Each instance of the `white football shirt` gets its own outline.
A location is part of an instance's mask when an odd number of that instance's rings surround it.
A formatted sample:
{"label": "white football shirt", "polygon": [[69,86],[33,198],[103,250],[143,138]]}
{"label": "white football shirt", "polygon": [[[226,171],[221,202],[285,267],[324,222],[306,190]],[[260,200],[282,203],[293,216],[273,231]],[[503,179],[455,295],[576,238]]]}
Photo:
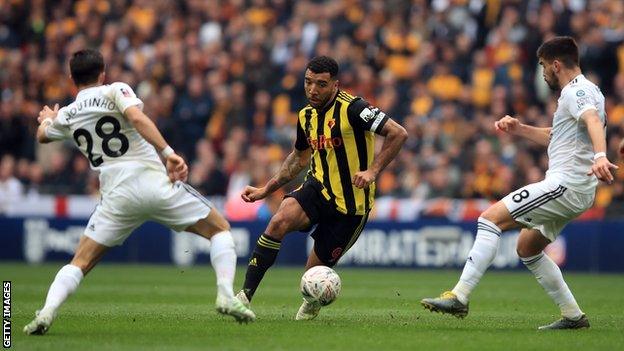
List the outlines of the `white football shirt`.
{"label": "white football shirt", "polygon": [[82,153],[88,158],[92,169],[100,172],[100,188],[103,193],[107,193],[128,177],[136,176],[137,172],[147,168],[164,170],[164,167],[154,147],[146,141],[123,115],[126,109],[131,106],[136,106],[142,109],[143,103],[126,83],[116,82],[111,84],[87,88],[79,91],[74,102],[60,109],[58,114],[53,123],[46,128],[46,136],[52,140],[61,140],[68,139],[73,140]]}
{"label": "white football shirt", "polygon": [[597,177],[586,175],[593,164],[594,149],[585,123],[580,118],[583,113],[591,109],[596,110],[602,122],[606,126],[605,98],[598,87],[587,79],[581,74],[576,77],[562,89],[557,108],[554,114],[553,125],[551,131],[551,139],[548,147],[549,167],[546,176],[558,176],[561,180],[563,185],[573,190],[583,193],[593,193],[598,183]]}

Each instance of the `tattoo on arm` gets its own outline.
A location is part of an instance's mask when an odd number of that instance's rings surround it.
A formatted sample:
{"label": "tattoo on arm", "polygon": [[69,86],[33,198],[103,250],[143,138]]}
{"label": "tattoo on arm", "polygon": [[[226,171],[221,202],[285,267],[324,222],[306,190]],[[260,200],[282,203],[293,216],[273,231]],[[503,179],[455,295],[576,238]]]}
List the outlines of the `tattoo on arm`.
{"label": "tattoo on arm", "polygon": [[269,180],[266,186],[269,193],[271,193],[287,183],[296,177],[307,165],[310,153],[309,150],[301,151],[295,150],[289,154],[283,163],[278,173]]}

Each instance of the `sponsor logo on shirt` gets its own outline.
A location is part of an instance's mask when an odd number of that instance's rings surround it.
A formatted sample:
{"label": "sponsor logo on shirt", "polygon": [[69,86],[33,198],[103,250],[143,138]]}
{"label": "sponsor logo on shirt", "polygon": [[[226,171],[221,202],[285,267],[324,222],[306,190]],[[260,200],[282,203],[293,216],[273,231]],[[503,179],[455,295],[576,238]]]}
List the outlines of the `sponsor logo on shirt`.
{"label": "sponsor logo on shirt", "polygon": [[308,138],[308,142],[312,149],[316,150],[325,149],[331,149],[343,146],[343,141],[341,137],[328,138],[323,135],[319,135],[318,139]]}
{"label": "sponsor logo on shirt", "polygon": [[[576,100],[578,110],[579,109],[580,109],[586,105],[591,103],[590,97],[588,96],[583,96],[585,97],[581,97]],[[578,96],[578,93],[577,94]]]}

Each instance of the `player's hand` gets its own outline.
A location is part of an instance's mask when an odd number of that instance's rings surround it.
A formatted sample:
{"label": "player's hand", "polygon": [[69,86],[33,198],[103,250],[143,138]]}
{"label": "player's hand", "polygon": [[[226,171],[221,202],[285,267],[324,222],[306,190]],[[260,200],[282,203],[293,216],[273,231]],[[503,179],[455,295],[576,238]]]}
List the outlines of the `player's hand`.
{"label": "player's hand", "polygon": [[502,131],[510,134],[514,134],[519,128],[520,124],[519,120],[508,115],[507,115],[495,122],[495,127],[497,131]]}
{"label": "player's hand", "polygon": [[372,170],[365,170],[367,171],[362,171],[355,173],[352,182],[352,184],[361,189],[366,188],[368,188],[371,183],[375,181],[376,175]]}
{"label": "player's hand", "polygon": [[593,174],[600,180],[609,184],[613,183],[613,176],[610,170],[613,169],[617,170],[619,167],[613,164],[605,157],[599,157],[594,163],[591,169],[587,174],[589,176]]}
{"label": "player's hand", "polygon": [[265,198],[268,195],[265,187],[259,188],[254,187],[250,186],[246,186],[244,190],[241,194],[241,198],[246,202],[254,202],[261,199]]}
{"label": "player's hand", "polygon": [[43,108],[39,113],[37,120],[40,125],[44,120],[48,118],[53,120],[58,114],[59,108],[59,104],[55,104],[54,109],[50,109],[46,104]]}
{"label": "player's hand", "polygon": [[167,157],[166,162],[166,166],[167,172],[169,177],[172,182],[178,181],[186,181],[188,176],[188,167],[186,163],[183,158],[178,155],[174,153]]}

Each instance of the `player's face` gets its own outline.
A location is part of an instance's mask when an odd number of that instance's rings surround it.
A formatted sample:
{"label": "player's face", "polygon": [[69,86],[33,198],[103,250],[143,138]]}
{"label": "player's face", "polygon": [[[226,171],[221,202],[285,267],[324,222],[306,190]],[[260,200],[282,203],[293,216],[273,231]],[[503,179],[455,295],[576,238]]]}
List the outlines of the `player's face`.
{"label": "player's face", "polygon": [[541,58],[540,57],[539,62],[543,69],[543,77],[549,88],[556,91],[560,89],[559,81],[555,73],[555,61],[549,62]]}
{"label": "player's face", "polygon": [[331,78],[330,73],[326,72],[322,73],[315,73],[308,69],[305,74],[304,86],[306,97],[311,106],[315,108],[321,108],[326,105],[336,92],[338,85],[338,80]]}

